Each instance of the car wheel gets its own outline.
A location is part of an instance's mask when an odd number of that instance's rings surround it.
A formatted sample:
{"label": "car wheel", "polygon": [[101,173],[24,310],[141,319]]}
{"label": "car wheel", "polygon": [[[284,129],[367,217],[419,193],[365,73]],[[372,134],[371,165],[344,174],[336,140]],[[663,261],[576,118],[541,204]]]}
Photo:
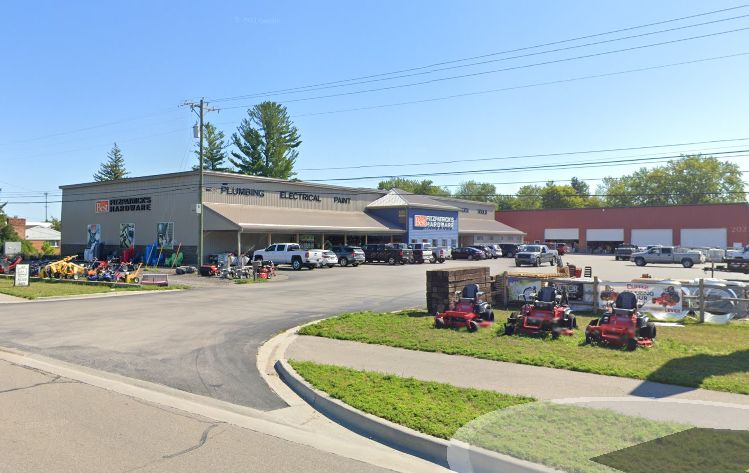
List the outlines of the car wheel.
{"label": "car wheel", "polygon": [[683,267],[686,268],[691,268],[693,265],[694,264],[692,260],[688,258],[684,258],[681,262]]}
{"label": "car wheel", "polygon": [[646,265],[646,261],[641,257],[637,257],[634,261],[637,266],[644,266]]}
{"label": "car wheel", "polygon": [[132,279],[132,283],[137,284],[141,283],[140,282],[140,278],[136,277]]}
{"label": "car wheel", "polygon": [[395,265],[396,261],[394,257],[390,257],[387,261],[389,265]]}
{"label": "car wheel", "polygon": [[294,259],[292,262],[292,268],[296,271],[298,271],[302,269],[302,264],[301,260],[297,259]]}
{"label": "car wheel", "polygon": [[540,267],[541,263],[540,258],[536,258],[534,266],[539,267]]}
{"label": "car wheel", "polygon": [[344,257],[342,258],[341,258],[339,262],[342,267],[344,267],[348,265],[348,259]]}

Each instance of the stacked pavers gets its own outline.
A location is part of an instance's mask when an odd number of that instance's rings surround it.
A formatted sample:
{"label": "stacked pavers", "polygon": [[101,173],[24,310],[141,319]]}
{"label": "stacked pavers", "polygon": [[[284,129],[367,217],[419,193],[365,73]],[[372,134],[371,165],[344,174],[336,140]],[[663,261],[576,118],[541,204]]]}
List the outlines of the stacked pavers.
{"label": "stacked pavers", "polygon": [[430,314],[434,314],[438,312],[442,312],[449,309],[451,303],[454,299],[455,291],[461,291],[465,285],[473,283],[478,284],[481,291],[485,293],[486,301],[491,301],[491,280],[489,267],[465,267],[442,270],[433,270],[427,271],[427,308]]}

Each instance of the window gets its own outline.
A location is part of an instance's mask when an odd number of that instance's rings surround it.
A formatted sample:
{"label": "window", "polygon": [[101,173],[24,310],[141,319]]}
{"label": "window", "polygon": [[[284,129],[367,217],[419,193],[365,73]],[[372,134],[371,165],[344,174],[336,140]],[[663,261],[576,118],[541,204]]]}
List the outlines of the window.
{"label": "window", "polygon": [[453,247],[457,247],[457,241],[456,239],[452,239],[451,242],[451,246]]}
{"label": "window", "polygon": [[271,246],[267,247],[265,251],[270,251],[268,252],[276,251],[276,245],[269,245]]}
{"label": "window", "polygon": [[413,238],[411,240],[412,245],[413,243],[417,243],[417,239]]}
{"label": "window", "polygon": [[55,247],[53,248],[59,247],[59,241],[57,240],[46,241],[50,245],[48,246]]}
{"label": "window", "polygon": [[483,241],[483,235],[477,235],[475,238],[476,241]]}
{"label": "window", "polygon": [[287,246],[287,250],[285,251],[296,251],[300,250],[300,246],[295,244],[293,244]]}
{"label": "window", "polygon": [[447,239],[442,239],[442,246],[445,247],[447,246]]}
{"label": "window", "polygon": [[432,246],[436,247],[437,245],[438,247],[438,241],[437,239],[433,239],[432,242]]}

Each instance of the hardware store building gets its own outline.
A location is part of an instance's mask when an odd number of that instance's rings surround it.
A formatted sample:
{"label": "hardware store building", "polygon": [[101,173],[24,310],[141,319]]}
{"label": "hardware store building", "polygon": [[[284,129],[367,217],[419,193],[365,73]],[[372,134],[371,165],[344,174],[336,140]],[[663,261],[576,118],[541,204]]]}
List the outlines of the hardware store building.
{"label": "hardware store building", "polygon": [[297,242],[308,248],[321,248],[336,244],[359,244],[385,242],[429,242],[436,246],[452,246],[522,241],[524,232],[495,221],[493,204],[432,196],[413,195],[396,189],[387,191],[316,184],[208,171],[204,172],[203,208],[199,206],[199,171],[185,172],[62,186],[62,255],[81,254],[94,243],[99,242],[105,255],[116,254],[128,247],[134,247],[137,254],[145,254],[146,245],[153,245],[166,252],[178,249],[184,253],[186,263],[197,263],[199,212],[203,212],[204,230],[204,255],[226,252],[244,252],[264,248],[272,243]]}

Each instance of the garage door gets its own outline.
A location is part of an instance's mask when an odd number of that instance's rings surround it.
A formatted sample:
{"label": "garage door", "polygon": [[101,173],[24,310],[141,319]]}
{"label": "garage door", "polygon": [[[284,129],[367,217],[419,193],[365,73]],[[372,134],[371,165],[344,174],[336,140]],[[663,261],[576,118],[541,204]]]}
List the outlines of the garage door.
{"label": "garage door", "polygon": [[709,247],[726,248],[727,244],[727,228],[704,228],[700,229],[681,229],[681,245],[685,247]]}
{"label": "garage door", "polygon": [[621,229],[588,229],[586,232],[586,240],[589,242],[598,241],[611,242],[624,241],[624,230],[620,228]]}
{"label": "garage door", "polygon": [[579,240],[579,228],[559,228],[555,229],[551,228],[546,228],[544,235],[545,240],[551,241],[556,240]]}
{"label": "garage door", "polygon": [[673,238],[672,240],[673,233],[672,229],[633,229],[631,232],[631,243],[638,246],[657,245],[664,245],[668,246],[673,244]]}

